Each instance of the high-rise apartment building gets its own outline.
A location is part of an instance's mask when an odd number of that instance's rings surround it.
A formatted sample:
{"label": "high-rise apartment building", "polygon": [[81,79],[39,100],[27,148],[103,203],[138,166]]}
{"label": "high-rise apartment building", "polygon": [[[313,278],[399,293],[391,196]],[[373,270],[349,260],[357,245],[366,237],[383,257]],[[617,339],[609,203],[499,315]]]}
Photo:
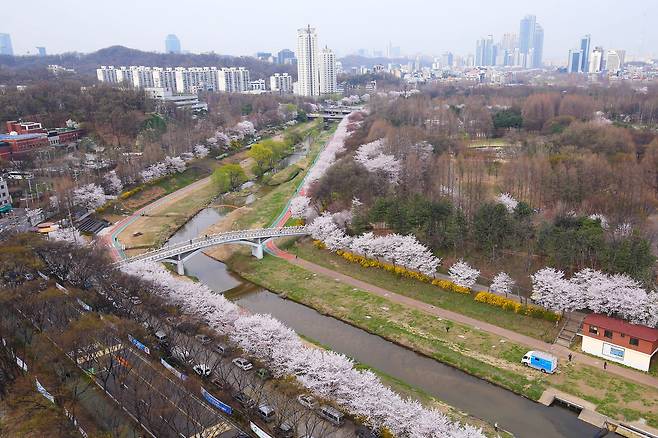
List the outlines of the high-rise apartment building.
{"label": "high-rise apartment building", "polygon": [[181,46],[179,38],[174,34],[168,34],[165,39],[165,52],[168,53],[178,54],[181,53]]}
{"label": "high-rise apartment building", "polygon": [[580,72],[587,72],[589,68],[589,58],[591,50],[591,37],[589,34],[582,37],[580,44],[580,49],[582,52],[581,57],[581,61]]}
{"label": "high-rise apartment building", "polygon": [[319,77],[320,95],[328,94],[332,94],[337,92],[337,79],[336,60],[335,53],[329,48],[325,47],[320,53]]}
{"label": "high-rise apartment building", "polygon": [[609,50],[606,55],[606,70],[611,74],[616,74],[622,69],[625,59],[625,50]]}
{"label": "high-rise apartment building", "polygon": [[43,57],[45,57],[47,54],[46,49],[47,48],[42,46],[38,46],[36,47],[38,56]]}
{"label": "high-rise apartment building", "polygon": [[544,33],[543,28],[538,24],[534,15],[527,15],[520,21],[519,41],[518,43],[520,55],[523,55],[521,67],[532,68],[542,67]]}
{"label": "high-rise apartment building", "polygon": [[248,91],[250,82],[250,74],[248,70],[243,67],[236,68],[235,66],[230,68],[221,68],[218,72],[218,91],[239,93]]}
{"label": "high-rise apartment building", "polygon": [[453,67],[454,65],[454,56],[452,52],[446,52],[441,55],[440,63],[441,67],[445,68],[448,67]]}
{"label": "high-rise apartment building", "polygon": [[280,74],[276,73],[269,78],[270,84],[270,88],[273,93],[284,94],[288,94],[293,92],[293,84],[292,77],[287,73]]}
{"label": "high-rise apartment building", "polygon": [[320,86],[319,85],[319,65],[317,45],[317,36],[314,28],[309,27],[298,29],[297,42],[297,64],[298,76],[297,93],[303,96],[315,96],[319,95]]}
{"label": "high-rise apartment building", "polygon": [[495,48],[493,36],[491,34],[486,38],[481,39],[476,42],[475,66],[493,66],[495,63],[496,54],[495,52],[496,48]]}
{"label": "high-rise apartment building", "polygon": [[0,33],[0,55],[8,55],[12,56],[14,55],[11,38],[10,34],[4,33]]}

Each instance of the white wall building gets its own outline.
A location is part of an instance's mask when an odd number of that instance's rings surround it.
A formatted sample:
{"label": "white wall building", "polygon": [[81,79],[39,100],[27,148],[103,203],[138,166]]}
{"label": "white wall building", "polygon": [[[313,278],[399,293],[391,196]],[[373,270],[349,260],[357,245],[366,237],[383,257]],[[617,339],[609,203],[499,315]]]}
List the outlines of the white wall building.
{"label": "white wall building", "polygon": [[604,52],[602,47],[596,47],[591,53],[589,61],[589,73],[599,73],[604,67],[603,63],[604,59]]}
{"label": "white wall building", "polygon": [[321,95],[337,93],[337,81],[336,58],[334,52],[326,47],[321,51],[319,71],[320,81],[319,80],[320,88],[320,93]]}
{"label": "white wall building", "polygon": [[97,71],[98,81],[110,83],[125,83],[137,88],[160,88],[177,93],[195,93],[200,90],[215,91],[244,92],[249,90],[249,71],[242,67],[238,68],[233,67],[219,69],[215,67],[181,67],[171,68],[136,66],[123,67],[116,68],[112,66],[101,66]]}
{"label": "white wall building", "polygon": [[293,84],[292,77],[287,73],[280,74],[276,73],[269,78],[270,84],[270,88],[273,93],[284,94],[288,94],[293,92]]}
{"label": "white wall building", "polygon": [[249,90],[250,76],[249,71],[242,67],[237,68],[233,67],[229,68],[223,68],[218,71],[218,91],[231,92],[241,93]]}
{"label": "white wall building", "polygon": [[609,50],[606,55],[606,68],[610,74],[617,74],[622,68],[624,64],[625,60],[625,50]]}
{"label": "white wall building", "polygon": [[304,96],[318,96],[320,88],[319,81],[319,68],[317,42],[317,36],[314,28],[309,27],[298,29],[297,42],[297,50],[296,55],[297,59],[298,81],[298,94]]}

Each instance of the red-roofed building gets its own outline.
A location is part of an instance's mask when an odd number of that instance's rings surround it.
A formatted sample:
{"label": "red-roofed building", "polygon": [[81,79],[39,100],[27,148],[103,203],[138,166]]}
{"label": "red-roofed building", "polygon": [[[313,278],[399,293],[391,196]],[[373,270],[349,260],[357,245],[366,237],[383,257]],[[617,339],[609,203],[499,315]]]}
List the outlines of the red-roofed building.
{"label": "red-roofed building", "polygon": [[632,324],[623,320],[599,314],[590,314],[584,320],[582,334],[582,350],[587,353],[631,367],[645,371],[649,370],[651,359],[658,349],[658,329],[640,325]]}

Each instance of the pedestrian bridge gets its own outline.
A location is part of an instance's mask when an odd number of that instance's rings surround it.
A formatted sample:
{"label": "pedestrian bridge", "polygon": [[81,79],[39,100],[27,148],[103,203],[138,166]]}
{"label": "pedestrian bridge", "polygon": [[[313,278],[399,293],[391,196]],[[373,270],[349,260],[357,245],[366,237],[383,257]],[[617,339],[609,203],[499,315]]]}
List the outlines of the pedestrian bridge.
{"label": "pedestrian bridge", "polygon": [[263,259],[263,247],[269,239],[290,236],[300,236],[310,234],[306,226],[293,226],[289,227],[269,228],[227,232],[203,236],[176,244],[170,245],[119,261],[118,265],[126,264],[137,261],[158,261],[172,263],[177,266],[177,271],[180,275],[184,275],[184,263],[192,256],[206,248],[224,244],[244,244],[252,247],[252,255],[259,259]]}

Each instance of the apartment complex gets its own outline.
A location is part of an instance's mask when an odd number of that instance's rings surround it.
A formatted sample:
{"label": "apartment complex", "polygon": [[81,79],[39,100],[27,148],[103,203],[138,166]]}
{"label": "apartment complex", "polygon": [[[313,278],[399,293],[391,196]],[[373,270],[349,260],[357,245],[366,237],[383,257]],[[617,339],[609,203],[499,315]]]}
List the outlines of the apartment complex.
{"label": "apartment complex", "polygon": [[337,82],[336,59],[335,53],[329,48],[325,47],[321,52],[319,70],[320,82],[319,80],[320,91],[320,95],[337,93]]}
{"label": "apartment complex", "polygon": [[215,67],[179,67],[171,68],[136,66],[125,67],[101,66],[97,71],[97,79],[102,82],[117,84],[125,84],[138,88],[159,88],[176,93],[195,93],[201,90],[231,92],[245,92],[249,90],[250,75],[248,70],[242,67],[219,68]]}

